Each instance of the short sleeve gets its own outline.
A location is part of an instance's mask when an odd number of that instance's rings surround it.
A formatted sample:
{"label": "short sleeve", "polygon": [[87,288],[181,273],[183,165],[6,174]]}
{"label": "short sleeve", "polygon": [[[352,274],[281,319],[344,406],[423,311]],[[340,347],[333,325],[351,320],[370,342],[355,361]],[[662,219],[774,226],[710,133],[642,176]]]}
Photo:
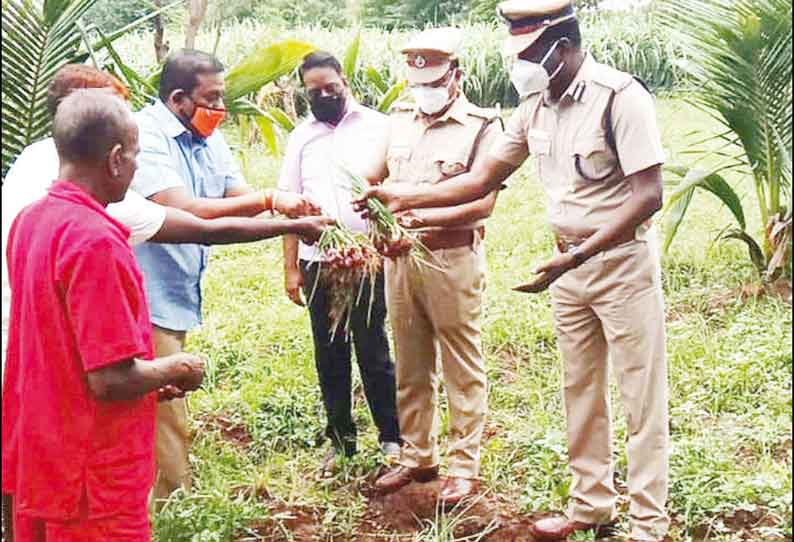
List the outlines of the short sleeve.
{"label": "short sleeve", "polygon": [[525,104],[516,109],[508,121],[505,130],[492,144],[489,152],[490,156],[499,160],[515,166],[520,166],[529,156],[529,152],[527,138],[527,127],[525,118]]}
{"label": "short sleeve", "polygon": [[145,117],[139,119],[139,138],[140,152],[137,159],[138,167],[130,188],[145,198],[149,198],[154,195],[165,190],[177,187],[184,187],[185,183],[181,171],[171,150],[168,138],[159,130],[148,127],[146,123],[151,121]]}
{"label": "short sleeve", "polygon": [[147,311],[146,303],[137,268],[130,248],[110,239],[101,239],[76,247],[68,259],[59,263],[58,276],[65,294],[65,300],[84,371],[91,372],[136,357],[147,357],[151,349],[141,316],[142,311]]}
{"label": "short sleeve", "polygon": [[665,155],[657,122],[655,104],[652,96],[638,82],[634,82],[616,95],[612,110],[614,135],[619,158],[623,172],[628,176],[665,162]]}
{"label": "short sleeve", "polygon": [[136,192],[128,191],[126,197],[121,202],[109,205],[106,210],[113,218],[131,230],[129,241],[130,245],[136,245],[147,241],[160,231],[166,219],[166,207],[146,199]]}
{"label": "short sleeve", "polygon": [[496,144],[500,141],[504,134],[501,119],[495,119],[488,127],[479,145],[475,159],[475,163],[480,162],[490,155],[490,152],[494,149]]}

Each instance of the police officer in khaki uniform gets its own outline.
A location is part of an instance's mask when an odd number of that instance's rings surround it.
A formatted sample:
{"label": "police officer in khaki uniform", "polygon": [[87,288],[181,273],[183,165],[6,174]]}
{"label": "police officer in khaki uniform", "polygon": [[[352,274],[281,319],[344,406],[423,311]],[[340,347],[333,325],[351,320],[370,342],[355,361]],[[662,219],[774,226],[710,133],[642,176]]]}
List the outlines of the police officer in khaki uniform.
{"label": "police officer in khaki uniform", "polygon": [[570,0],[513,0],[499,4],[510,30],[505,53],[518,57],[510,77],[524,99],[486,160],[477,163],[471,173],[432,188],[393,184],[370,189],[364,197],[377,197],[395,211],[460,204],[480,198],[499,187],[533,153],[548,200],[548,219],[557,239],[558,251],[550,261],[536,270],[538,278],[520,290],[534,293],[550,287],[558,342],[565,363],[564,392],[568,426],[569,456],[573,479],[569,517],[541,520],[532,527],[534,538],[543,541],[563,540],[577,531],[599,530],[615,521],[617,495],[613,480],[612,441],[608,394],[608,356],[612,361],[628,422],[629,487],[632,542],[663,541],[669,526],[666,504],[668,493],[668,386],[661,270],[655,231],[649,219],[663,206],[661,168],[664,158],[652,97],[635,78],[604,65],[582,51],[579,28]]}
{"label": "police officer in khaki uniform", "polygon": [[[480,448],[487,410],[487,379],[480,337],[482,294],[485,287],[484,221],[491,213],[496,201],[496,191],[475,202],[450,208],[417,211],[400,217],[405,224],[421,231],[421,242],[433,253],[427,257],[430,265],[418,264],[408,258],[396,258],[386,263],[388,309],[395,339],[398,412],[404,446],[399,465],[375,483],[381,492],[393,492],[414,481],[426,482],[439,477],[438,431],[436,405],[440,370],[447,390],[450,410],[449,476],[442,486],[440,501],[451,507],[476,491],[480,462]],[[497,111],[483,109],[470,103],[461,90],[462,72],[455,57],[463,36],[459,29],[445,28],[423,31],[401,51],[406,55],[408,78],[416,104],[396,104],[391,116],[392,128],[388,144],[373,180],[414,185],[443,183],[466,172],[487,156],[487,150],[503,132]]]}

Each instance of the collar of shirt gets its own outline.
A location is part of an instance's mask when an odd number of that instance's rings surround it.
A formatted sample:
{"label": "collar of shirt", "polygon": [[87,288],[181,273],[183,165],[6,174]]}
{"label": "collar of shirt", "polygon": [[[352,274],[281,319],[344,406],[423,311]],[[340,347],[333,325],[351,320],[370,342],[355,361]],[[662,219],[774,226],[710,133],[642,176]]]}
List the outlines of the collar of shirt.
{"label": "collar of shirt", "polygon": [[584,102],[587,82],[590,80],[594,69],[597,65],[591,54],[587,52],[580,68],[558,102],[556,104],[550,99],[548,91],[544,92],[542,96],[543,105],[555,107],[565,102],[573,101]]}
{"label": "collar of shirt", "polygon": [[53,197],[65,200],[88,208],[100,214],[122,235],[125,240],[131,235],[131,230],[116,220],[108,214],[105,207],[85,189],[74,183],[66,180],[58,180],[53,183],[49,190],[49,195]]}
{"label": "collar of shirt", "polygon": [[[352,121],[363,117],[368,113],[367,108],[359,103],[350,96],[347,111],[340,122],[336,126],[317,120],[313,116],[309,117],[305,123],[297,128],[290,137],[295,137],[293,148],[301,150],[307,145],[316,139],[336,130],[342,127],[346,124]],[[299,163],[300,155],[299,151],[290,157],[289,148],[286,160],[297,160]]]}
{"label": "collar of shirt", "polygon": [[161,127],[166,136],[173,139],[177,139],[183,136],[191,141],[191,143],[203,146],[207,146],[207,140],[193,135],[182,123],[179,119],[159,98],[152,106],[151,113],[155,120]]}
{"label": "collar of shirt", "polygon": [[[451,119],[456,121],[461,124],[466,124],[469,112],[470,112],[473,106],[461,89],[458,96],[449,109],[441,116],[435,119],[433,119],[429,126],[445,123]],[[423,117],[423,115],[417,106],[414,111],[414,118],[417,119]]]}

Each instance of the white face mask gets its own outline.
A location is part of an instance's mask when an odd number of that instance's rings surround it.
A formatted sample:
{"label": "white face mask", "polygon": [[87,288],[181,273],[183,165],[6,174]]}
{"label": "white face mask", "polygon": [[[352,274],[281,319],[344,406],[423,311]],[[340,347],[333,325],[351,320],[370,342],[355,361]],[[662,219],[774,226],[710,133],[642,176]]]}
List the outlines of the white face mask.
{"label": "white face mask", "polygon": [[520,59],[516,60],[511,70],[510,79],[522,100],[533,93],[544,91],[548,88],[552,80],[558,75],[565,65],[565,61],[560,63],[551,75],[545,70],[544,65],[556,48],[560,41],[557,41],[544,56],[540,63],[536,63]]}
{"label": "white face mask", "polygon": [[422,85],[411,88],[411,92],[421,112],[427,115],[433,115],[438,113],[446,107],[450,100],[450,96],[449,87],[452,81],[448,85],[439,88],[435,88]]}

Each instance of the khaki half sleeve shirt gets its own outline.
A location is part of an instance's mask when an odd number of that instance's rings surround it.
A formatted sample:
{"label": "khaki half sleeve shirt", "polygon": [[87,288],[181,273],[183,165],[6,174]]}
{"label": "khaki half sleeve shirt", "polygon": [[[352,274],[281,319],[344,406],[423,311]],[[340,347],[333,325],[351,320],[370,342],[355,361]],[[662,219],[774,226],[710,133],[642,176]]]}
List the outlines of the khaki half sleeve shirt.
{"label": "khaki half sleeve shirt", "polygon": [[[496,111],[477,107],[462,94],[446,114],[429,124],[423,118],[413,105],[397,104],[391,116],[392,121],[390,139],[386,157],[390,182],[406,182],[414,184],[436,184],[469,171],[469,163],[473,157],[472,165],[487,156],[488,152],[499,139],[502,133],[502,127]],[[487,123],[487,127],[475,150],[474,145],[483,127]],[[463,229],[471,229],[481,226],[481,221],[467,226]]]}
{"label": "khaki half sleeve shirt", "polygon": [[[631,186],[626,177],[665,162],[653,97],[632,76],[597,62],[588,54],[575,79],[558,103],[552,103],[544,93],[533,94],[516,110],[508,122],[505,132],[491,148],[491,156],[516,166],[520,165],[532,154],[537,158],[539,174],[547,197],[548,219],[555,232],[565,235],[590,235],[608,223],[615,212],[631,196]],[[611,100],[612,127],[617,155],[609,145],[604,120]],[[638,237],[642,237],[651,225],[650,221],[637,229]]]}

